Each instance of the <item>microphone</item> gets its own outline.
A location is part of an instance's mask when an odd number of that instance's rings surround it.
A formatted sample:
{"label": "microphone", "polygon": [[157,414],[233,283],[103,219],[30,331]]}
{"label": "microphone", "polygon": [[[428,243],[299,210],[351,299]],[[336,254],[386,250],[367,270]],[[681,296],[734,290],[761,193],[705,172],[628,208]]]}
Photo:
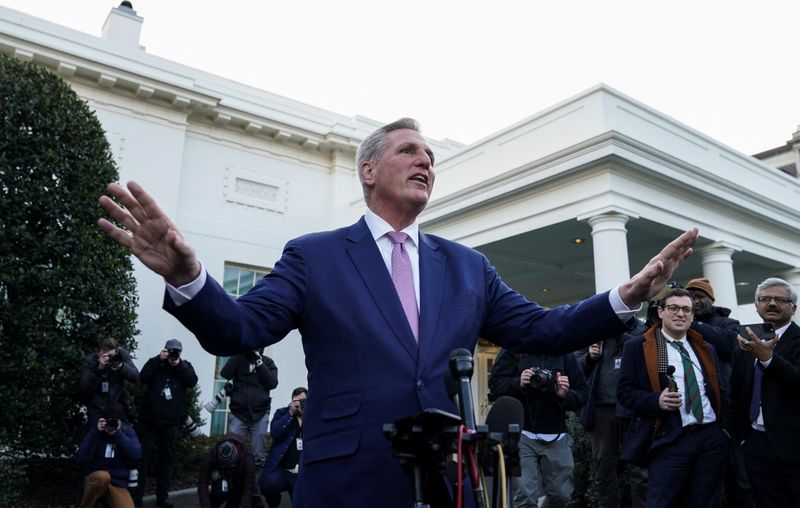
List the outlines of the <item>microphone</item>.
{"label": "microphone", "polygon": [[459,348],[451,352],[449,360],[449,367],[451,375],[458,380],[458,385],[459,407],[460,415],[468,432],[473,433],[476,431],[476,427],[470,380],[473,373],[473,358],[471,353],[467,349]]}
{"label": "microphone", "polygon": [[672,365],[667,365],[666,375],[669,392],[677,392],[678,390],[677,384],[673,376],[676,370],[676,368]]}
{"label": "microphone", "polygon": [[521,428],[524,423],[524,410],[522,404],[518,399],[507,396],[500,396],[493,404],[488,413],[486,419],[486,423],[491,433],[508,433],[510,425],[516,424]]}

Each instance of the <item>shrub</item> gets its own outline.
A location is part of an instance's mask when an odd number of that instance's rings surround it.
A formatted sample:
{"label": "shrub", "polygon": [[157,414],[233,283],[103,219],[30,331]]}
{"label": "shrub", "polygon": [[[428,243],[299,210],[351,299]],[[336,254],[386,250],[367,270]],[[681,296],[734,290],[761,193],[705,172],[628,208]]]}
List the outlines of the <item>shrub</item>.
{"label": "shrub", "polygon": [[[108,182],[119,179],[104,132],[92,111],[59,76],[34,65],[0,55],[0,367],[0,391],[3,395],[3,416],[0,420],[0,458],[18,462],[33,458],[70,457],[82,438],[84,427],[72,418],[78,406],[77,385],[83,355],[94,350],[99,339],[112,336],[134,351],[136,294],[131,262],[126,250],[105,239],[94,224],[101,211],[96,201]],[[5,484],[11,476],[4,467],[0,484]]]}

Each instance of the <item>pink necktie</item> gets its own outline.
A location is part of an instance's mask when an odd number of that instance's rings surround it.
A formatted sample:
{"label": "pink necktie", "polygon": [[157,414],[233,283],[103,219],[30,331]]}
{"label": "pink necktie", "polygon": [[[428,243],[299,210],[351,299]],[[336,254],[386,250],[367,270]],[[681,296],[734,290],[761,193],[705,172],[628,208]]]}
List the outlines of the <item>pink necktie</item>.
{"label": "pink necktie", "polygon": [[410,258],[404,246],[404,242],[408,237],[407,233],[399,232],[390,232],[386,234],[393,244],[391,277],[415,339],[418,341],[418,310],[414,285],[413,275]]}

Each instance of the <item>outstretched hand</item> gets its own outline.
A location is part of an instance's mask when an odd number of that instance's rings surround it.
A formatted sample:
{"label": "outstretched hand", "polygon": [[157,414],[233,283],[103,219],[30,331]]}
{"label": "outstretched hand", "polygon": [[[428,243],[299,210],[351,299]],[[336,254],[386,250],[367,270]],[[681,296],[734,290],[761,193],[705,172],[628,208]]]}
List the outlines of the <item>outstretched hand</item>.
{"label": "outstretched hand", "polygon": [[151,270],[164,277],[167,282],[177,287],[191,282],[199,276],[201,267],[192,247],[186,241],[170,219],[160,208],[153,198],[136,182],[130,181],[125,189],[117,183],[108,184],[107,191],[116,201],[105,195],[99,197],[99,203],[120,226],[116,225],[104,218],[98,219],[98,225],[105,234],[126,248]]}
{"label": "outstretched hand", "polygon": [[622,300],[629,308],[636,308],[643,302],[647,301],[657,294],[663,289],[680,263],[691,255],[693,251],[692,247],[696,242],[699,236],[698,228],[692,228],[681,235],[666,246],[654,257],[649,261],[645,267],[627,282],[620,286],[619,292]]}

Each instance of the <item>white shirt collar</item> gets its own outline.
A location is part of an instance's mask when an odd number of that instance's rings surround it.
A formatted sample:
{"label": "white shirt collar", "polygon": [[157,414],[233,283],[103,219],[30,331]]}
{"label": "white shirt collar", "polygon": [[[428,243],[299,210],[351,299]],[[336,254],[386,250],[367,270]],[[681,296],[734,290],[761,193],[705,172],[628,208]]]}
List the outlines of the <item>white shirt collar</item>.
{"label": "white shirt collar", "polygon": [[[394,230],[385,220],[367,208],[364,216],[366,224],[372,235],[373,239],[377,241],[381,237]],[[401,231],[406,233],[415,246],[419,246],[419,230],[417,221],[415,221],[410,225]]]}
{"label": "white shirt collar", "polygon": [[661,330],[665,338],[668,342],[683,341],[686,339],[686,335],[685,335],[679,339],[676,339],[669,335],[663,327]]}

